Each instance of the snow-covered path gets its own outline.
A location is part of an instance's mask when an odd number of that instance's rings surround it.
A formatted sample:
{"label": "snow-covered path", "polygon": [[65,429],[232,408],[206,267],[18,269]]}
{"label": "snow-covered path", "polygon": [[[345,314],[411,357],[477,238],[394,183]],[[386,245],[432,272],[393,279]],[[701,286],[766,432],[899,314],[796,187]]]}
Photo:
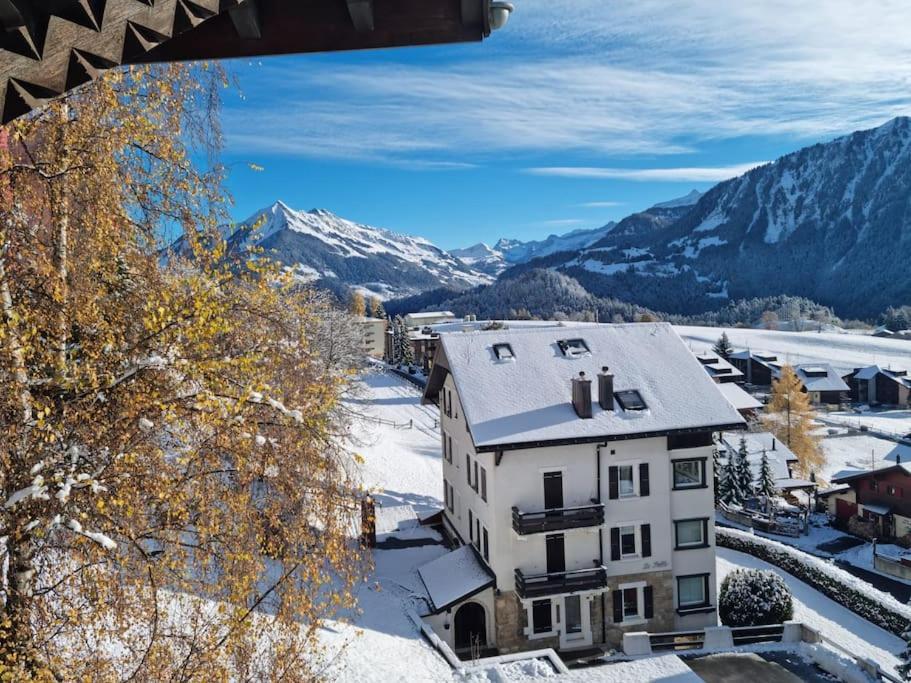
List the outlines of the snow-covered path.
{"label": "snow-covered path", "polygon": [[364,418],[357,420],[354,450],[365,459],[360,472],[363,486],[377,491],[375,498],[383,506],[409,504],[419,511],[442,507],[441,443],[436,422],[440,417],[435,406],[421,406],[419,390],[393,374],[376,372],[365,375],[362,379],[365,391],[363,397],[348,402],[348,407]]}
{"label": "snow-covered path", "polygon": [[783,570],[750,555],[724,548],[717,548],[717,575],[719,588],[725,576],[736,568],[770,569],[780,575],[792,590],[794,604],[794,619],[815,628],[825,636],[855,655],[872,659],[891,674],[899,661],[897,654],[903,650],[905,644],[901,639],[863,619],[844,607],[836,603]]}

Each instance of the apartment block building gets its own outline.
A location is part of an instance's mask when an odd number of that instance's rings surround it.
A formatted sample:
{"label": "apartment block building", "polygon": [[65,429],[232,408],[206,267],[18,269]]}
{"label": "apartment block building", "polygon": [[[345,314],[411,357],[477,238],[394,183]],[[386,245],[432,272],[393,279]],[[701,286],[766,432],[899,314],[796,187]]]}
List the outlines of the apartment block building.
{"label": "apartment block building", "polygon": [[669,631],[716,623],[716,599],[712,476],[713,432],[743,428],[745,422],[671,327],[662,323],[503,330],[442,335],[423,401],[440,405],[445,499],[444,528],[454,544],[472,546],[473,554],[459,553],[448,568],[443,557],[425,577],[425,585],[446,585],[427,617],[437,633],[458,651],[473,645],[508,651],[546,647],[564,650],[603,644],[616,647],[627,630]]}

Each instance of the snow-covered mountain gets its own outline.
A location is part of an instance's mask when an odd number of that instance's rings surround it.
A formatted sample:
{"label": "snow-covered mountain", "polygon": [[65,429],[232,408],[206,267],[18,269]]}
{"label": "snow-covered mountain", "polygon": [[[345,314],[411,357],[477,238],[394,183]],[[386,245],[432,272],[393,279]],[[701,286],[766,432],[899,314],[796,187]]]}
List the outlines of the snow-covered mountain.
{"label": "snow-covered mountain", "polygon": [[304,211],[295,210],[279,201],[269,207],[258,211],[243,223],[225,229],[231,250],[236,253],[250,246],[262,247],[270,256],[292,268],[300,279],[338,290],[350,287],[386,298],[406,296],[437,287],[464,289],[491,282],[493,278],[473,269],[425,239],[349,221],[323,209]]}
{"label": "snow-covered mountain", "polygon": [[618,298],[668,312],[695,313],[720,306],[729,300],[783,294],[803,296],[833,307],[841,316],[873,317],[887,307],[911,301],[911,277],[907,276],[911,255],[911,119],[902,117],[870,130],[862,131],[802,149],[714,187],[691,204],[671,201],[625,219],[600,240],[563,258],[531,260],[521,268],[548,267],[564,271],[577,279],[593,294]]}
{"label": "snow-covered mountain", "polygon": [[459,259],[465,264],[475,270],[495,277],[508,266],[504,252],[481,242],[466,248],[449,250],[449,254]]}

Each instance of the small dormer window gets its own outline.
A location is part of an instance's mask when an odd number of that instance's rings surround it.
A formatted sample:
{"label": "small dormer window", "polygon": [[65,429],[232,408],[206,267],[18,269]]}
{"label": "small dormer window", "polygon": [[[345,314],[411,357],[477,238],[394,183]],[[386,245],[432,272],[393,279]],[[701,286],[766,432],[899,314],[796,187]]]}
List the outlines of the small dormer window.
{"label": "small dormer window", "polygon": [[622,408],[626,411],[637,411],[646,410],[647,407],[638,390],[623,390],[615,393],[615,397]]}
{"label": "small dormer window", "polygon": [[564,356],[569,357],[575,357],[590,353],[590,349],[584,339],[576,338],[577,339],[560,340],[557,342],[560,349]]}
{"label": "small dormer window", "polygon": [[500,343],[498,344],[494,344],[493,349],[495,355],[498,360],[514,360],[515,356],[510,344],[506,343]]}

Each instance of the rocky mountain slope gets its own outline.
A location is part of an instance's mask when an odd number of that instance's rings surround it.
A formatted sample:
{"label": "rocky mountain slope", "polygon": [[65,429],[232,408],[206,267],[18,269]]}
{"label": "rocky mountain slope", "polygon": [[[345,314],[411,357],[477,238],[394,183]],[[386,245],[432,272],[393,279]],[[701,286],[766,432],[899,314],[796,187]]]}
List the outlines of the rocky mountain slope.
{"label": "rocky mountain slope", "polygon": [[406,296],[441,286],[456,290],[462,290],[491,282],[493,277],[473,269],[425,239],[353,222],[339,217],[326,210],[297,211],[280,201],[267,208],[259,211],[239,225],[226,228],[231,249],[236,253],[251,245],[261,247],[275,259],[287,265],[302,280],[338,291],[350,287],[385,298]]}
{"label": "rocky mountain slope", "polygon": [[840,316],[871,317],[890,306],[911,300],[911,279],[906,272],[911,256],[911,118],[897,118],[879,127],[799,150],[710,189],[691,206],[660,205],[625,219],[596,243],[572,253],[530,261],[521,268],[548,267],[571,274],[592,294],[612,296],[671,313],[691,313],[719,307],[732,299],[783,294],[803,296],[833,307]]}

